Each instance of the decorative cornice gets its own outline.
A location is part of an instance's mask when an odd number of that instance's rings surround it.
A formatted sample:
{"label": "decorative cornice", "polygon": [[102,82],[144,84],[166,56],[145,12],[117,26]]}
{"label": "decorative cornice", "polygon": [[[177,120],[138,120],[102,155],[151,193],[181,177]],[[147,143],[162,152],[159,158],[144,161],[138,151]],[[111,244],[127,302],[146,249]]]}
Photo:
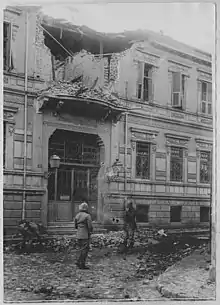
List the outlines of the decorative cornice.
{"label": "decorative cornice", "polygon": [[177,55],[181,57],[189,60],[196,63],[210,67],[211,67],[211,59],[210,57],[210,61],[194,56],[188,54],[177,50],[170,47],[157,42],[151,42],[151,45],[156,48],[165,51],[169,52],[169,53]]}
{"label": "decorative cornice", "polygon": [[197,68],[197,71],[200,72],[207,74],[212,75],[212,72],[210,71],[204,70],[206,69]]}
{"label": "decorative cornice", "polygon": [[177,134],[165,133],[166,138],[172,138],[181,140],[188,141],[192,138],[191,137],[183,135],[178,134],[177,136]]}
{"label": "decorative cornice", "polygon": [[[16,95],[25,96],[25,94],[24,90],[16,89],[18,88],[6,87],[4,85],[3,92],[3,93],[12,94]],[[35,97],[37,96],[37,92],[29,91],[27,93],[28,98],[29,97]]]}
{"label": "decorative cornice", "polygon": [[156,54],[155,54],[145,51],[145,48],[139,47],[134,48],[138,51],[139,51],[147,55],[158,58],[159,60],[160,56]]}
{"label": "decorative cornice", "polygon": [[183,63],[170,59],[168,59],[168,61],[169,63],[184,67],[184,68],[191,69],[192,69],[192,66],[187,65]]}
{"label": "decorative cornice", "polygon": [[213,129],[212,126],[207,126],[196,123],[184,121],[177,120],[172,118],[158,117],[160,116],[156,117],[157,116],[152,117],[151,115],[145,114],[136,113],[132,113],[132,116],[134,116],[152,120],[157,121],[164,123],[171,124],[171,125],[186,126],[191,128],[204,130],[211,131],[212,133]]}
{"label": "decorative cornice", "polygon": [[202,149],[210,151],[212,150],[213,143],[214,142],[209,139],[200,138],[196,138],[195,140],[196,142],[196,146],[197,150],[204,150]]}
{"label": "decorative cornice", "polygon": [[174,145],[178,146],[185,147],[187,146],[188,142],[190,139],[190,137],[177,134],[178,135],[167,133],[165,133],[166,140],[166,144],[168,147]]}
{"label": "decorative cornice", "polygon": [[204,143],[213,144],[213,141],[209,139],[205,138],[202,138],[196,137],[195,140],[197,143]]}
{"label": "decorative cornice", "polygon": [[158,135],[159,131],[146,129],[142,128],[132,127],[130,127],[131,132],[146,133],[144,134],[156,135],[154,136]]}
{"label": "decorative cornice", "polygon": [[15,7],[9,6],[7,6],[4,10],[4,11],[9,12],[11,12],[18,15],[19,17],[21,15],[22,11],[22,10]]}
{"label": "decorative cornice", "polygon": [[[15,119],[14,117],[17,112],[19,108],[18,107],[10,106],[4,106],[3,109],[4,110],[3,113],[3,117],[4,121],[6,121],[12,124],[15,124]],[[10,131],[15,128],[11,126],[9,127],[9,131]]]}
{"label": "decorative cornice", "polygon": [[131,141],[148,141],[152,143],[155,143],[155,138],[158,134],[160,132],[156,131],[147,129],[141,129],[133,127],[130,128],[131,132]]}
{"label": "decorative cornice", "polygon": [[11,106],[5,105],[3,107],[4,112],[9,112],[16,113],[17,112],[19,108],[15,106]]}

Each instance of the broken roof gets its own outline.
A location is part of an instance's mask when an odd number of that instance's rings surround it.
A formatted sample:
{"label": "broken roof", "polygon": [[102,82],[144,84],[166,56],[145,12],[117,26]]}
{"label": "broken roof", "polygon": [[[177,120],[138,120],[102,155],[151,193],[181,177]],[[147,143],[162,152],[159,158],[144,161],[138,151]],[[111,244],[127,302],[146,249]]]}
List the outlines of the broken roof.
{"label": "broken roof", "polygon": [[[114,53],[118,53],[130,48],[133,43],[139,41],[145,41],[147,40],[159,43],[159,44],[166,45],[176,50],[180,50],[192,56],[200,57],[202,59],[211,61],[211,54],[175,40],[168,36],[148,30],[133,30],[116,33],[104,33],[98,32],[86,26],[78,26],[66,20],[53,18],[46,15],[42,15],[42,26],[71,53],[76,53],[83,49],[84,49],[91,53],[96,54],[100,54],[100,42],[102,42],[102,50],[103,54]],[[45,32],[45,44],[55,56],[61,55],[65,58],[69,55]]]}

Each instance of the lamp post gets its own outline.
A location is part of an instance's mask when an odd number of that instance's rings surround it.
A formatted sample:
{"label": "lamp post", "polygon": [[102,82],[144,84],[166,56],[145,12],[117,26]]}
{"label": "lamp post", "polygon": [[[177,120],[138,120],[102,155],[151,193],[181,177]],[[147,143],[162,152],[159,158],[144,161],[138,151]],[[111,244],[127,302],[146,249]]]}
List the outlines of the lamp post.
{"label": "lamp post", "polygon": [[56,203],[57,197],[57,172],[60,165],[60,157],[54,154],[54,155],[51,156],[49,162],[51,171],[48,172],[47,178],[49,178],[54,171],[55,173],[55,197],[54,199]]}
{"label": "lamp post", "polygon": [[52,155],[50,158],[49,164],[50,162],[50,168],[54,169],[55,167],[55,169],[59,168],[60,164],[60,157],[56,155]]}

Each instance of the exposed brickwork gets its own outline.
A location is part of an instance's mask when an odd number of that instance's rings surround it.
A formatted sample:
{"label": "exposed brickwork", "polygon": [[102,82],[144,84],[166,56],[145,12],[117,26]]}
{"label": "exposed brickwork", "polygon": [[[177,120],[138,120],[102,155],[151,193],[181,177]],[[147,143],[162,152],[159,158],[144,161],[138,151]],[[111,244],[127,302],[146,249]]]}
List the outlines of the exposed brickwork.
{"label": "exposed brickwork", "polygon": [[36,52],[35,63],[35,76],[38,77],[38,76],[46,81],[51,81],[52,79],[52,70],[51,53],[49,49],[45,46],[44,41],[44,36],[43,31],[40,25],[41,25],[42,15],[38,12],[36,19],[36,26],[35,47]]}

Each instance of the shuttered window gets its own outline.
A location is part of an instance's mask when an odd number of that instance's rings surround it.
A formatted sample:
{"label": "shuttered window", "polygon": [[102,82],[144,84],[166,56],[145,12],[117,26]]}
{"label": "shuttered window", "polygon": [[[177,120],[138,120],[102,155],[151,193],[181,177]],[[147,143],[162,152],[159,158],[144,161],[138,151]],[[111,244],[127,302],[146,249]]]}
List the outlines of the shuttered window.
{"label": "shuttered window", "polygon": [[186,82],[185,75],[184,75],[179,72],[172,72],[172,97],[171,95],[172,105],[173,107],[182,109],[184,105],[185,97],[185,80]]}
{"label": "shuttered window", "polygon": [[11,62],[10,58],[11,54],[10,50],[11,46],[11,24],[7,22],[4,22],[3,27],[3,58],[4,70],[8,70],[10,68]]}
{"label": "shuttered window", "polygon": [[201,112],[205,114],[212,114],[212,84],[208,82],[202,81],[201,84]]}
{"label": "shuttered window", "polygon": [[153,101],[153,82],[152,78],[153,74],[153,67],[150,65],[142,62],[138,62],[138,72],[137,91],[137,95],[138,99],[141,99],[145,101],[149,102]]}

